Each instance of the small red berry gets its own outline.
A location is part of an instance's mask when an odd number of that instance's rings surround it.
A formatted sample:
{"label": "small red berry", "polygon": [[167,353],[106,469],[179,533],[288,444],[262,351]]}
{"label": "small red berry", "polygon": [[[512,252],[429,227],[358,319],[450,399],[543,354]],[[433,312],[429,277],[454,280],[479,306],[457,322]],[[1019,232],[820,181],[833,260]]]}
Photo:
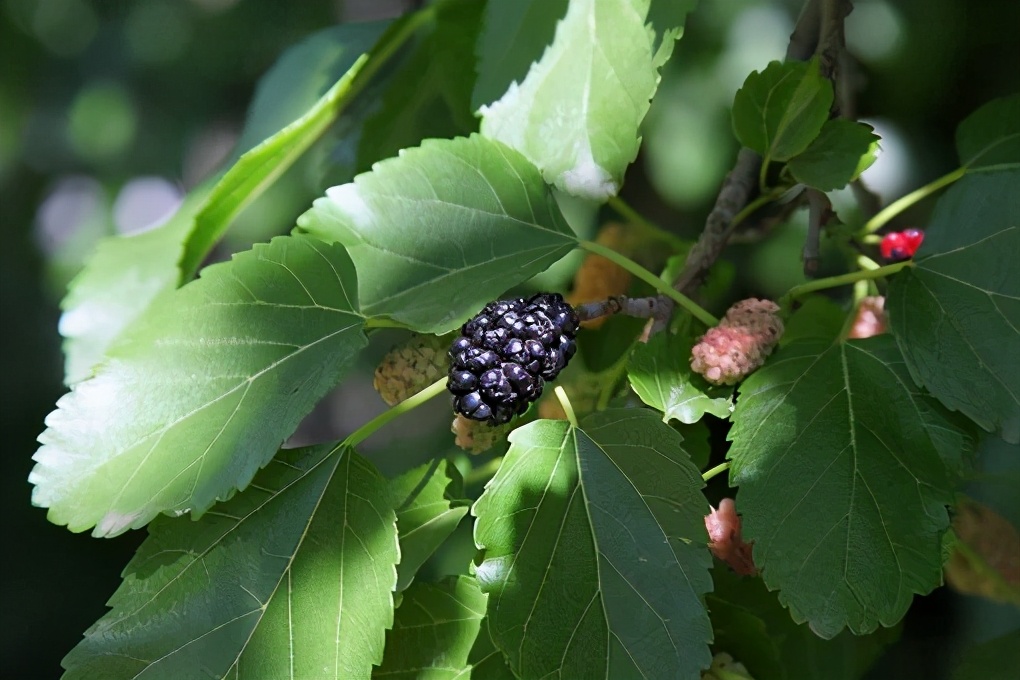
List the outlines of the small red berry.
{"label": "small red berry", "polygon": [[915,228],[911,228],[903,231],[902,234],[906,242],[908,256],[912,257],[916,252],[924,240],[924,232]]}
{"label": "small red berry", "polygon": [[902,260],[910,256],[907,253],[908,247],[907,240],[902,232],[891,232],[885,235],[880,245],[880,250],[883,257],[888,260]]}

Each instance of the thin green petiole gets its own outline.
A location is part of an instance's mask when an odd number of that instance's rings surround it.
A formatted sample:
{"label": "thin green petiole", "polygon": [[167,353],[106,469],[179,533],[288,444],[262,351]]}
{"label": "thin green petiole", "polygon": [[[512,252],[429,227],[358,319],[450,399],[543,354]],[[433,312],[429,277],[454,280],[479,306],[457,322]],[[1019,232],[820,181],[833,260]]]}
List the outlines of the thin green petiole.
{"label": "thin green petiole", "polygon": [[416,408],[427,401],[445,391],[447,378],[445,377],[377,416],[359,428],[345,439],[342,446],[353,447],[358,445],[385,425],[397,417]]}
{"label": "thin green petiole", "polygon": [[730,460],[717,465],[703,473],[702,477],[705,482],[722,473],[727,471],[731,466]]}
{"label": "thin green petiole", "polygon": [[602,256],[617,264],[638,278],[652,286],[658,291],[671,299],[701,321],[710,327],[718,324],[718,320],[692,300],[674,289],[666,282],[629,258],[611,249],[591,241],[580,241],[579,246],[588,251]]}
{"label": "thin green petiole", "polygon": [[578,428],[578,423],[577,418],[567,395],[562,386],[556,386],[554,392],[570,423],[574,428]]}
{"label": "thin green petiole", "polygon": [[654,238],[665,241],[678,250],[685,248],[687,244],[683,240],[659,227],[643,216],[631,206],[618,196],[608,198],[608,205],[629,223],[634,225]]}
{"label": "thin green petiole", "polygon": [[789,308],[790,303],[795,299],[811,292],[855,283],[862,280],[882,278],[892,275],[904,268],[913,265],[911,259],[901,262],[872,269],[861,270],[841,275],[814,280],[791,288],[788,292],[781,297],[779,301],[780,307]]}
{"label": "thin green petiole", "polygon": [[882,227],[901,212],[946,186],[962,178],[966,173],[966,168],[961,167],[908,194],[893,202],[870,219],[861,230],[867,234],[873,233]]}

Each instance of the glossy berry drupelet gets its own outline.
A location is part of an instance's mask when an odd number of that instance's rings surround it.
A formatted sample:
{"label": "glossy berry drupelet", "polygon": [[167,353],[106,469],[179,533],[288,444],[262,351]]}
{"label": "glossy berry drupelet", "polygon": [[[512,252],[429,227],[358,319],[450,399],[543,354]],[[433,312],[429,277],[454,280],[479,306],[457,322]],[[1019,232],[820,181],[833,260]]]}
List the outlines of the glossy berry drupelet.
{"label": "glossy berry drupelet", "polygon": [[494,425],[508,422],[513,416],[521,413],[542,394],[545,381],[554,379],[576,352],[574,339],[580,322],[573,309],[558,293],[537,294],[526,300],[522,298],[492,302],[462,327],[460,336],[452,343],[449,353],[451,361],[448,388],[453,395],[454,410],[465,417]]}
{"label": "glossy berry drupelet", "polygon": [[898,261],[912,258],[924,239],[924,232],[913,227],[900,232],[890,232],[883,237],[880,246],[880,250],[883,258],[893,261]]}

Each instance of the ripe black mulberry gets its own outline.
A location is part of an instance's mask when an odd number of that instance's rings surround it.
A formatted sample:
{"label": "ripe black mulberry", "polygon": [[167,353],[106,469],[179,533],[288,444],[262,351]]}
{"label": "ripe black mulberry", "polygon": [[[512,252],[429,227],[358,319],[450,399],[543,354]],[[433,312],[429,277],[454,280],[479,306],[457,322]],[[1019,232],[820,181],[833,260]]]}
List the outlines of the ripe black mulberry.
{"label": "ripe black mulberry", "polygon": [[553,380],[576,352],[575,336],[580,322],[572,307],[558,293],[536,294],[526,300],[522,298],[492,302],[462,327],[460,336],[453,343],[449,351],[451,361],[448,388],[453,395],[454,410],[465,417],[495,425],[506,423],[515,415],[522,413],[541,395],[545,381]]}

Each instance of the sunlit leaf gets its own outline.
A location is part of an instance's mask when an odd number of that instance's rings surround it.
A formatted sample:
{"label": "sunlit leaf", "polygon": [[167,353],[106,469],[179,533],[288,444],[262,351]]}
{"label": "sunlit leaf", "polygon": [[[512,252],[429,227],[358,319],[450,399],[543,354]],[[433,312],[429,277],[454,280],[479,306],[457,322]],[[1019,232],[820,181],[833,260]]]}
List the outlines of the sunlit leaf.
{"label": "sunlit leaf", "polygon": [[111,350],[94,378],[78,383],[49,416],[30,480],[35,486],[33,503],[49,508],[49,520],[78,532],[94,526],[95,536],[110,536],[143,526],[160,512],[199,514],[238,488],[244,488],[321,397],[332,387],[366,341],[356,306],[357,289],[352,263],[343,248],[306,237],[281,237],[205,270],[201,278],[160,298]]}
{"label": "sunlit leaf", "polygon": [[420,147],[403,151],[399,157],[378,163],[372,172],[357,176],[355,182],[330,189],[299,221],[300,228],[326,241],[338,241],[346,245],[357,267],[362,312],[369,316],[386,316],[424,332],[448,332],[510,287],[545,269],[573,248],[577,242],[537,170],[524,157],[501,144],[475,135],[453,140],[428,140]]}
{"label": "sunlit leaf", "polygon": [[238,148],[243,152],[226,172],[193,192],[169,222],[142,235],[110,237],[101,242],[96,253],[72,283],[62,306],[64,313],[60,328],[64,340],[66,384],[73,384],[88,377],[94,366],[101,361],[110,345],[159,297],[190,278],[235,217],[267,189],[332,124],[349,100],[358,76],[368,61],[365,53],[386,26],[382,23],[367,23],[340,27],[314,37],[288,51],[262,81]]}
{"label": "sunlit leaf", "polygon": [[469,674],[468,656],[478,635],[481,621],[485,614],[486,597],[480,590],[474,577],[452,577],[438,584],[416,583],[404,592],[402,600],[396,612],[392,630],[388,633],[383,663],[373,672],[373,677],[400,680],[447,680],[466,679]]}
{"label": "sunlit leaf", "polygon": [[489,594],[487,626],[494,643],[508,658],[512,669],[520,677],[608,678],[640,676],[648,678],[698,678],[711,659],[707,646],[712,634],[701,597],[711,588],[704,518],[709,506],[699,491],[703,480],[682,449],[680,436],[647,409],[620,409],[593,413],[576,428],[563,421],[541,420],[515,430],[510,436],[512,444],[499,470],[475,506],[475,538],[485,557],[475,571],[483,590]]}
{"label": "sunlit leaf", "polygon": [[945,506],[952,502],[961,457],[970,444],[928,397],[915,388],[891,336],[884,335],[834,344],[807,340],[789,344],[742,384],[730,433],[731,482],[739,487],[737,498],[745,540],[754,542],[753,557],[770,589],[780,589],[780,598],[797,622],[806,620],[817,634],[830,639],[846,627],[857,635],[895,624],[907,612],[914,594],[925,593],[941,584],[941,537],[950,524]]}
{"label": "sunlit leaf", "polygon": [[961,412],[986,430],[993,431],[1011,443],[1020,442],[1020,280],[1016,266],[1020,243],[1020,169],[1003,172],[968,174],[947,190],[939,200],[926,231],[924,243],[915,255],[915,266],[900,271],[891,281],[886,307],[892,328],[912,375],[947,407]]}
{"label": "sunlit leaf", "polygon": [[[637,343],[628,363],[628,376],[631,386],[644,403],[662,412],[664,421],[677,420],[685,424],[692,424],[698,421],[707,413],[726,420],[732,411],[732,390],[713,390],[699,375],[692,373],[690,366],[692,339],[666,333],[658,333],[646,343]],[[722,393],[715,396],[707,394],[710,390],[714,393]]]}
{"label": "sunlit leaf", "polygon": [[150,526],[150,535],[124,572],[124,581],[109,602],[111,610],[86,632],[84,640],[63,660],[67,678],[145,678],[173,680],[202,677],[351,679],[368,677],[373,664],[382,661],[385,631],[393,622],[392,590],[395,583],[398,554],[394,513],[390,508],[385,480],[353,450],[323,446],[282,451],[257,477],[251,487],[196,521],[161,517]]}
{"label": "sunlit leaf", "polygon": [[683,26],[671,26],[656,50],[657,31],[646,24],[650,0],[574,0],[556,29],[553,42],[519,85],[512,85],[501,99],[482,109],[482,133],[519,151],[539,167],[546,180],[567,193],[593,200],[604,200],[618,192],[625,168],[635,159],[640,144],[639,129],[659,82],[658,68],[667,60]]}

